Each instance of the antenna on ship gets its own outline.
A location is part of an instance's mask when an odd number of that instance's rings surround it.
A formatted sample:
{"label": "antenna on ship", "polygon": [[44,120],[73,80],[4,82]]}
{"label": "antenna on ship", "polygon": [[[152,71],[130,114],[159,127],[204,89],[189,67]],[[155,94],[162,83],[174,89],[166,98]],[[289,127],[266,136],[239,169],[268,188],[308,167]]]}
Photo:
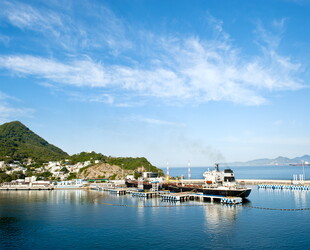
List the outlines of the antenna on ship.
{"label": "antenna on ship", "polygon": [[191,175],[190,164],[190,160],[188,160],[188,179],[191,179]]}

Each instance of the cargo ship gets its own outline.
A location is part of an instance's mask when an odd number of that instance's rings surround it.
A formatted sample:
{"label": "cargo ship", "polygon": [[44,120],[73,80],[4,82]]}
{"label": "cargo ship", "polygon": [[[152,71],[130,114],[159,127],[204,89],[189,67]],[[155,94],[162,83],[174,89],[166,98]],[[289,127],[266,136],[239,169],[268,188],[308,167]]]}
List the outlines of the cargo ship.
{"label": "cargo ship", "polygon": [[[172,192],[197,192],[202,193],[206,195],[212,195],[229,196],[245,198],[248,197],[251,192],[251,188],[244,187],[239,185],[235,182],[235,178],[234,173],[231,169],[228,168],[223,171],[219,171],[219,164],[215,163],[215,169],[211,171],[209,170],[203,173],[204,181],[204,185],[184,185],[172,183],[160,183],[160,189],[169,190]],[[148,190],[152,188],[152,184],[146,181],[140,182],[141,189]],[[138,181],[126,180],[126,187],[138,187]]]}
{"label": "cargo ship", "polygon": [[219,171],[219,165],[217,162],[215,165],[215,169],[211,171],[209,170],[203,173],[203,175],[205,179],[205,185],[202,189],[203,194],[210,195],[218,195],[229,196],[240,197],[244,198],[248,197],[251,192],[251,188],[244,187],[239,185],[235,182],[235,178],[234,173],[231,169],[228,168],[223,171]]}

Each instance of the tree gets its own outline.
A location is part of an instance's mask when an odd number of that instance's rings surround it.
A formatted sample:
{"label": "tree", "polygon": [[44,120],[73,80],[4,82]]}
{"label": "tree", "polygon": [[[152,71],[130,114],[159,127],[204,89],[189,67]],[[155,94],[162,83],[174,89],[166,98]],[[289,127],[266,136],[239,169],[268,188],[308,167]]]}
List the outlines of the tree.
{"label": "tree", "polygon": [[67,179],[68,180],[77,179],[77,174],[75,173],[70,173]]}
{"label": "tree", "polygon": [[136,172],[134,172],[134,178],[137,179],[140,177],[140,173]]}
{"label": "tree", "polygon": [[65,174],[69,173],[69,170],[65,167],[63,167],[60,171],[64,173]]}

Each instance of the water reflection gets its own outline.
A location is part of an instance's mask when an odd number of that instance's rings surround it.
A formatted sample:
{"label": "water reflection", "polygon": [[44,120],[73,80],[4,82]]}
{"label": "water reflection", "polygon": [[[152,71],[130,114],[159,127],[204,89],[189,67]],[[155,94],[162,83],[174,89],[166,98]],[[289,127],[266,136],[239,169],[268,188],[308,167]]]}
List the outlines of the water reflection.
{"label": "water reflection", "polygon": [[[258,189],[258,190],[257,194],[262,197],[263,200],[264,198],[264,202],[268,201],[273,204],[271,205],[270,203],[270,206],[274,207],[274,203],[275,204],[280,205],[287,206],[282,208],[285,208],[300,208],[309,206],[310,198],[310,191],[306,190],[300,190],[278,189]],[[259,202],[262,199],[258,199]],[[295,205],[292,207],[292,203],[293,204]]]}
{"label": "water reflection", "polygon": [[78,204],[88,202],[86,203],[90,202],[94,199],[94,195],[90,194],[90,192],[82,190],[59,190],[55,191],[0,191],[0,201],[4,199],[6,203],[27,203],[46,202],[58,204],[63,203],[73,203]]}
{"label": "water reflection", "polygon": [[[238,212],[242,209],[241,206],[237,205],[238,206],[232,205],[225,205],[214,203],[215,204],[210,204],[204,207],[205,225],[208,230],[210,230],[214,233],[219,232],[227,231],[231,230],[234,226],[234,224],[236,221]],[[222,226],[225,225],[225,227]]]}
{"label": "water reflection", "polygon": [[296,207],[306,207],[307,205],[307,199],[309,192],[309,191],[302,190],[302,191],[301,191],[296,190],[292,191],[294,195],[294,198]]}

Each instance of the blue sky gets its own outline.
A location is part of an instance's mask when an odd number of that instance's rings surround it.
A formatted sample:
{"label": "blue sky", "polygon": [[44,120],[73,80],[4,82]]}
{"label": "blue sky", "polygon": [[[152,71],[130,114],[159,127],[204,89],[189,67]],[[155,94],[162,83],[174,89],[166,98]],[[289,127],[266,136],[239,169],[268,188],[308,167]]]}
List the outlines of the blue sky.
{"label": "blue sky", "polygon": [[113,156],[145,156],[156,166],[165,166],[168,159],[170,166],[185,166],[190,159],[193,166],[209,166],[216,161],[225,162],[240,161],[281,156],[294,157],[310,153],[309,78],[309,46],[310,2],[306,0],[258,0],[249,1],[233,0],[185,1],[181,0],[159,1],[146,0],[78,1],[12,1],[0,0],[0,123],[19,120],[51,143],[55,144],[70,154],[92,150]]}

